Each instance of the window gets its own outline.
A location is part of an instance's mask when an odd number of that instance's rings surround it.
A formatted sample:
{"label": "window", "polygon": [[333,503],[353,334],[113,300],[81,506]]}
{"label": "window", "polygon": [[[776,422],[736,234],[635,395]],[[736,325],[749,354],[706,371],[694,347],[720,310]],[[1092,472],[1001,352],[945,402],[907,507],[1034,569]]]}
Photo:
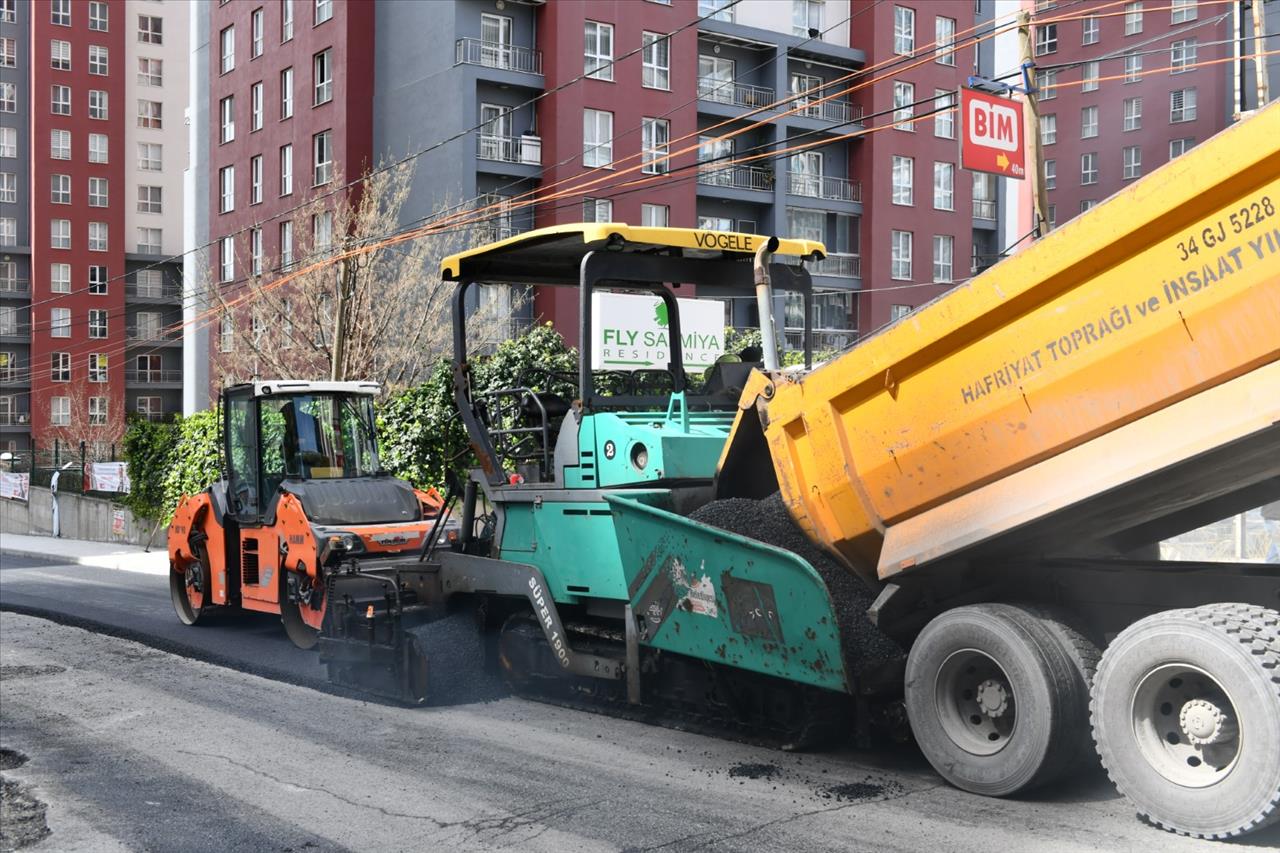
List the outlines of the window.
{"label": "window", "polygon": [[51,0],[51,23],[54,25],[71,27],[71,0]]}
{"label": "window", "polygon": [[5,37],[0,39],[0,67],[16,67],[16,39]]}
{"label": "window", "polygon": [[331,19],[333,15],[333,7],[332,0],[315,0],[314,24],[318,25]]}
{"label": "window", "polygon": [[1082,81],[1081,92],[1088,92],[1097,90],[1099,86],[1100,64],[1098,61],[1091,61],[1085,63],[1082,68]]}
{"label": "window", "polygon": [[51,131],[50,139],[51,143],[51,158],[57,160],[71,160],[71,131],[55,129]]}
{"label": "window", "polygon": [[220,200],[220,213],[226,213],[234,210],[234,165],[219,168]]}
{"label": "window", "polygon": [[914,9],[898,6],[894,7],[894,54],[909,55],[915,51],[915,13]]}
{"label": "window", "polygon": [[816,31],[820,33],[823,29],[825,0],[792,0],[792,34],[801,37],[809,36],[811,32]]}
{"label": "window", "polygon": [[1098,135],[1098,106],[1088,106],[1081,109],[1081,139],[1092,138]]}
{"label": "window", "polygon": [[890,322],[895,322],[909,315],[913,309],[913,306],[902,304],[894,304],[890,306]]}
{"label": "window", "polygon": [[57,115],[63,115],[67,116],[71,115],[71,87],[56,84],[51,86],[51,113]]}
{"label": "window", "polygon": [[70,426],[70,398],[65,396],[56,396],[50,398],[50,421],[52,425],[59,426]]}
{"label": "window", "polygon": [[259,81],[251,86],[251,119],[250,132],[261,130],[263,125],[263,110],[264,88],[263,82]]}
{"label": "window", "polygon": [[16,246],[16,219],[13,217],[0,217],[0,246]]}
{"label": "window", "polygon": [[1136,52],[1130,52],[1125,54],[1124,59],[1124,83],[1138,82],[1142,77],[1143,59],[1142,55]]}
{"label": "window", "polygon": [[0,83],[0,112],[12,113],[16,113],[16,84],[9,82]]}
{"label": "window", "polygon": [[71,265],[67,263],[50,263],[50,274],[51,292],[56,293],[70,293],[71,289]]}
{"label": "window", "polygon": [[261,7],[251,12],[251,59],[256,58],[262,55],[264,46],[264,11]]}
{"label": "window", "polygon": [[54,219],[50,221],[51,244],[51,248],[58,249],[71,249],[71,224],[69,219]]}
{"label": "window", "polygon": [[51,58],[51,67],[56,70],[71,71],[71,45],[69,41],[61,40],[51,40],[50,46]]}
{"label": "window", "polygon": [[667,157],[669,150],[669,121],[664,119],[642,118],[642,172],[648,174],[663,174],[669,172],[669,163]]}
{"label": "window", "polygon": [[99,120],[108,120],[108,92],[101,90],[89,90],[89,118]]}
{"label": "window", "polygon": [[165,334],[163,327],[163,316],[160,312],[138,312],[135,318],[136,324],[134,336],[142,340],[158,340]]}
{"label": "window", "polygon": [[293,67],[281,70],[280,75],[281,94],[280,111],[280,116],[281,120],[292,118],[294,110],[293,103]]}
{"label": "window", "polygon": [[100,265],[92,265],[88,267],[89,275],[89,283],[88,292],[92,295],[107,295],[108,291],[108,267]]}
{"label": "window", "polygon": [[160,87],[163,82],[163,61],[159,59],[140,58],[138,60],[137,83],[140,86]]}
{"label": "window", "polygon": [[0,0],[0,23],[16,23],[16,0]]}
{"label": "window", "polygon": [[934,162],[934,191],[933,205],[936,210],[954,211],[954,185],[955,165],[950,163]]}
{"label": "window", "polygon": [[912,251],[913,233],[905,231],[892,230],[891,235],[891,278],[897,280],[910,280],[912,276]]}
{"label": "window", "polygon": [[1132,2],[1124,5],[1124,35],[1128,36],[1141,33],[1143,30],[1143,6],[1142,2]]}
{"label": "window", "polygon": [[89,48],[89,73],[92,75],[103,76],[107,76],[109,72],[108,49],[103,46],[91,45]]}
{"label": "window", "polygon": [[251,205],[261,203],[262,199],[263,165],[262,155],[256,155],[250,159],[250,197],[249,202]]}
{"label": "window", "polygon": [[137,213],[159,214],[163,213],[162,196],[162,186],[138,186]]}
{"label": "window", "polygon": [[313,186],[326,184],[333,178],[333,155],[331,130],[326,130],[313,135]]}
{"label": "window", "polygon": [[[52,382],[69,382],[71,378],[70,352],[52,352],[50,362],[50,377]],[[70,313],[68,309],[54,309],[67,311],[68,333],[64,335],[52,332],[51,337],[70,337],[69,330]],[[66,397],[56,398],[66,400]]]}
{"label": "window", "polygon": [[1082,45],[1088,45],[1098,43],[1100,36],[1100,19],[1094,15],[1083,19],[1082,25],[1083,29],[1082,40]]}
{"label": "window", "polygon": [[234,351],[234,323],[231,315],[229,311],[224,311],[219,321],[219,351],[225,353]]}
{"label": "window", "polygon": [[312,216],[312,230],[313,248],[318,251],[330,250],[333,244],[333,216],[332,211],[325,211]]}
{"label": "window", "polygon": [[954,90],[935,90],[934,106],[942,111],[936,113],[934,120],[934,134],[936,138],[955,139],[955,113],[954,109],[956,97]]}
{"label": "window", "polygon": [[1049,70],[1037,70],[1035,81],[1040,101],[1045,101],[1057,98],[1056,86],[1058,73],[1057,70],[1047,69]]}
{"label": "window", "polygon": [[914,103],[915,97],[914,84],[895,80],[893,85],[894,107],[894,120],[901,123],[895,125],[896,129],[910,132],[914,132],[914,124],[909,121],[914,116]]}
{"label": "window", "polygon": [[1035,54],[1039,56],[1056,53],[1058,44],[1057,23],[1041,24],[1036,27],[1036,35]]}
{"label": "window", "polygon": [[587,109],[584,112],[584,151],[583,160],[584,166],[610,168],[612,163],[613,131],[613,113],[599,110]]}
{"label": "window", "polygon": [[137,144],[138,170],[159,172],[163,169],[162,145],[157,143],[145,143],[141,142]]}
{"label": "window", "polygon": [[106,383],[108,380],[108,374],[109,358],[107,353],[90,353],[88,360],[88,381],[94,383]]}
{"label": "window", "polygon": [[67,308],[52,308],[50,315],[50,331],[51,337],[58,338],[71,338],[71,309]]}
{"label": "window", "polygon": [[1198,43],[1196,39],[1188,39],[1171,42],[1170,59],[1171,74],[1184,73],[1191,70],[1197,60],[1197,51]]}
{"label": "window", "polygon": [[1179,139],[1171,140],[1169,144],[1169,159],[1171,160],[1184,154],[1194,146],[1195,142],[1194,138],[1183,138]]}
{"label": "window", "polygon": [[935,18],[935,48],[936,62],[942,65],[955,66],[955,41],[956,23],[955,19],[941,16]]}
{"label": "window", "polygon": [[934,235],[933,240],[933,282],[938,283],[951,283],[953,278],[954,237],[944,235]]}
{"label": "window", "polygon": [[913,182],[914,162],[913,158],[894,154],[892,158],[892,203],[909,206],[913,204]]}
{"label": "window", "polygon": [[157,101],[138,100],[138,109],[137,125],[139,128],[162,129],[163,125],[162,112],[162,103]]}
{"label": "window", "polygon": [[109,192],[108,179],[99,177],[89,177],[88,194],[90,207],[99,207],[103,208],[108,207],[109,201]]}
{"label": "window", "polygon": [[290,220],[279,224],[279,259],[281,270],[286,272],[293,266],[293,224]]}
{"label": "window", "polygon": [[50,176],[51,182],[51,203],[56,204],[71,204],[71,176],[64,174],[53,174]]}
{"label": "window", "polygon": [[1047,158],[1044,163],[1045,189],[1051,190],[1056,188],[1056,160]]}
{"label": "window", "polygon": [[220,242],[220,263],[219,280],[223,283],[231,282],[234,278],[234,241],[233,237],[228,236],[222,238]]}
{"label": "window", "polygon": [[331,55],[331,49],[327,49],[313,56],[313,70],[314,92],[313,105],[320,105],[331,101],[333,97],[333,85]]}
{"label": "window", "polygon": [[159,270],[140,270],[135,275],[137,296],[158,298],[164,295],[163,273]]}
{"label": "window", "polygon": [[593,79],[609,81],[614,80],[612,63],[613,53],[613,25],[590,21],[586,21],[584,25],[584,74]]}
{"label": "window", "polygon": [[669,206],[666,205],[643,203],[641,213],[641,225],[647,227],[669,227]]}
{"label": "window", "polygon": [[108,137],[104,134],[91,133],[89,136],[89,162],[94,163],[108,163]]}
{"label": "window", "polygon": [[109,27],[109,16],[107,4],[101,0],[92,0],[89,4],[89,29],[92,31],[107,32]]}
{"label": "window", "polygon": [[109,233],[108,224],[104,222],[88,222],[88,247],[89,251],[93,251],[104,252],[108,251],[108,237]]}
{"label": "window", "polygon": [[138,22],[137,41],[141,43],[159,45],[163,44],[163,20],[156,16],[138,15]]}
{"label": "window", "polygon": [[1041,141],[1042,145],[1048,145],[1056,143],[1056,114],[1040,115],[1040,123]]}
{"label": "window", "polygon": [[1123,178],[1126,180],[1137,178],[1141,176],[1141,146],[1128,146],[1123,149]]}
{"label": "window", "polygon": [[288,144],[281,147],[279,152],[280,168],[280,196],[287,196],[292,194],[293,188],[292,174],[293,168],[292,145]]}
{"label": "window", "polygon": [[1197,115],[1196,102],[1197,90],[1193,88],[1170,91],[1170,124],[1195,120]]}
{"label": "window", "polygon": [[263,247],[262,230],[259,226],[250,229],[249,235],[250,239],[250,255],[251,265],[250,274],[256,276],[262,274],[263,266]]}
{"label": "window", "polygon": [[972,196],[974,218],[993,220],[997,218],[996,181],[996,175],[989,173],[974,173]]}
{"label": "window", "polygon": [[0,203],[16,203],[17,199],[16,182],[16,174],[11,172],[0,172]]}
{"label": "window", "polygon": [[137,230],[137,253],[148,255],[158,255],[162,253],[162,228],[140,227]]}
{"label": "window", "polygon": [[281,43],[287,42],[293,38],[294,34],[294,15],[293,0],[281,0]]}
{"label": "window", "polygon": [[235,140],[234,94],[221,99],[219,103],[220,123],[220,143],[224,144]]}
{"label": "window", "polygon": [[1171,7],[1171,23],[1176,24],[1189,22],[1196,19],[1198,14],[1197,5],[1197,0],[1172,0]]}
{"label": "window", "polygon": [[235,66],[235,35],[234,26],[229,26],[220,32],[221,60],[220,71],[224,74],[233,70]]}
{"label": "window", "polygon": [[1081,185],[1091,185],[1097,183],[1098,179],[1098,161],[1096,153],[1086,153],[1081,155]]}
{"label": "window", "polygon": [[1123,103],[1123,131],[1129,131],[1141,129],[1142,105],[1142,97],[1126,98]]}
{"label": "window", "polygon": [[158,396],[140,396],[136,398],[136,412],[138,416],[146,420],[151,421],[161,420],[164,414],[162,402],[162,398]]}
{"label": "window", "polygon": [[89,397],[88,416],[89,425],[94,426],[106,425],[108,420],[108,398],[100,396]]}
{"label": "window", "polygon": [[585,198],[583,204],[583,220],[589,222],[612,222],[612,200],[608,199]]}
{"label": "window", "polygon": [[735,6],[728,5],[731,0],[698,0],[698,16],[714,20],[733,22],[735,18]]}
{"label": "window", "polygon": [[17,158],[17,132],[16,128],[6,127],[0,127],[0,157]]}
{"label": "window", "polygon": [[642,54],[643,60],[642,83],[643,87],[670,90],[670,41],[667,36],[659,33],[643,32],[642,37],[643,50]]}

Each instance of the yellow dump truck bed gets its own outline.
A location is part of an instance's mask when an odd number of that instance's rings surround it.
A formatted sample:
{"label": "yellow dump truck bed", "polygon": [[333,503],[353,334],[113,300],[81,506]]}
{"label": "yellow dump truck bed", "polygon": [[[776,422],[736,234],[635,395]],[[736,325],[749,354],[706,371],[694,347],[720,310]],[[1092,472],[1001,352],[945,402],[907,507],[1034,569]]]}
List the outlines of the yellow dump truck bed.
{"label": "yellow dump truck bed", "polygon": [[[1017,547],[1054,554],[1086,541],[1151,541],[1174,526],[1228,515],[1233,500],[1276,498],[1280,477],[1280,106],[1272,106],[1176,159],[1035,244],[796,381],[758,376],[745,393],[738,428],[758,410],[781,489],[799,524],[865,575],[885,578],[908,568]],[[745,444],[731,439],[721,465]],[[1204,507],[1211,517],[1197,520],[1195,507]]]}

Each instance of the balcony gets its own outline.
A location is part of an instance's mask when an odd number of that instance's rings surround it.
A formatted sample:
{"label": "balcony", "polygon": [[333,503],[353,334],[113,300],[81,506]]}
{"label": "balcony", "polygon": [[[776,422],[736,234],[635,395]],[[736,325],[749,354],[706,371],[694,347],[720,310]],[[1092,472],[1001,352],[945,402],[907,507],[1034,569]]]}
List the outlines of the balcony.
{"label": "balcony", "polygon": [[455,64],[476,66],[534,74],[538,75],[542,74],[542,56],[540,51],[496,42],[489,42],[469,37],[456,40]]}
{"label": "balcony", "polygon": [[697,181],[699,185],[771,192],[774,185],[774,175],[771,169],[762,166],[750,165],[738,165],[718,167],[710,165],[699,167]]}
{"label": "balcony", "polygon": [[997,217],[997,205],[995,200],[973,199],[973,217],[979,219],[995,220]]}
{"label": "balcony", "polygon": [[834,201],[861,202],[860,183],[839,177],[792,172],[789,173],[788,192],[793,195]]}
{"label": "balcony", "polygon": [[179,285],[171,283],[166,283],[159,286],[126,282],[125,287],[126,298],[148,299],[170,301],[179,301],[182,296],[182,291]]}
{"label": "balcony", "polygon": [[[862,106],[850,102],[833,99],[820,102],[821,93],[796,99],[792,106],[796,109],[795,116],[813,118],[834,123],[840,123],[861,122],[863,115]],[[793,92],[792,96],[798,94]]]}
{"label": "balcony", "polygon": [[30,292],[30,284],[28,279],[5,278],[7,279],[0,279],[0,298],[10,297],[25,298],[29,296]]}
{"label": "balcony", "polygon": [[29,427],[30,423],[30,412],[0,412],[0,426],[10,426]]}
{"label": "balcony", "polygon": [[518,137],[483,134],[477,138],[477,157],[482,160],[536,166],[541,165],[541,141],[539,136],[527,135]]}
{"label": "balcony", "polygon": [[[810,333],[813,353],[816,358],[825,354],[842,351],[857,342],[858,336],[857,330],[847,329],[811,329]],[[786,345],[788,350],[802,351],[804,337],[802,328],[786,328],[785,333]]]}
{"label": "balcony", "polygon": [[148,369],[138,370],[125,370],[125,379],[127,384],[142,385],[171,384],[182,384],[182,371],[177,369]]}
{"label": "balcony", "polygon": [[0,385],[8,385],[17,384],[26,385],[30,384],[30,368],[26,367],[10,366],[12,367],[0,368]]}
{"label": "balcony", "polygon": [[31,327],[29,323],[8,323],[0,325],[0,339],[11,338],[21,338],[23,343],[30,335]]}
{"label": "balcony", "polygon": [[767,107],[775,101],[774,89],[709,77],[699,77],[698,82],[698,97],[703,100],[749,108]]}
{"label": "balcony", "polygon": [[168,329],[164,327],[144,326],[128,326],[126,330],[126,338],[129,343],[147,343],[159,345],[172,344],[181,344],[181,330]]}
{"label": "balcony", "polygon": [[851,254],[829,253],[826,257],[813,263],[810,268],[811,274],[843,278],[860,278],[860,256]]}

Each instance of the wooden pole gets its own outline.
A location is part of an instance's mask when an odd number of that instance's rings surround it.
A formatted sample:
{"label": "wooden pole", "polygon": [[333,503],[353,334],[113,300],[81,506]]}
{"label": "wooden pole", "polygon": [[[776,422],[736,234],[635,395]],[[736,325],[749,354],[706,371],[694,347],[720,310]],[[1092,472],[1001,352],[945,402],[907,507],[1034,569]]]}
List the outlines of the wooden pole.
{"label": "wooden pole", "polygon": [[[1048,233],[1049,227],[1047,192],[1045,181],[1038,100],[1033,79],[1025,98],[1026,107],[1025,132],[1028,142],[1028,176],[1033,182],[1033,225],[1037,239]],[[1034,69],[1033,39],[1031,31],[1030,14],[1025,10],[1018,12],[1020,52],[1021,61],[1025,67]]]}

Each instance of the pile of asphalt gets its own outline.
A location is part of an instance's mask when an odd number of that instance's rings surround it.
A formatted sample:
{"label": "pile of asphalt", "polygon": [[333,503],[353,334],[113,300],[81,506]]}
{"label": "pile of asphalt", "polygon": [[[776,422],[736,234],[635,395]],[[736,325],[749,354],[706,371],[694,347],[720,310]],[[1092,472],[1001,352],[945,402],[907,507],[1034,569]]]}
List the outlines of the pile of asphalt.
{"label": "pile of asphalt", "polygon": [[901,647],[872,624],[866,613],[876,594],[863,581],[812,542],[794,522],[778,492],[762,500],[732,498],[711,502],[689,514],[695,521],[745,536],[795,553],[815,568],[826,584],[838,621],[846,664],[854,676],[884,668],[884,664],[900,660],[904,654]]}
{"label": "pile of asphalt", "polygon": [[509,690],[500,674],[489,664],[485,639],[478,626],[476,614],[469,609],[408,630],[420,650],[428,655],[428,706],[456,705],[493,701],[509,695]]}
{"label": "pile of asphalt", "polygon": [[730,768],[727,775],[732,778],[745,778],[755,780],[765,779],[766,780],[775,778],[783,771],[777,765],[766,763],[740,763]]}
{"label": "pile of asphalt", "polygon": [[[6,853],[34,844],[50,834],[46,816],[46,805],[35,797],[27,787],[11,779],[0,776],[0,853]],[[0,748],[0,770],[13,770],[26,763],[26,756],[15,750]]]}

